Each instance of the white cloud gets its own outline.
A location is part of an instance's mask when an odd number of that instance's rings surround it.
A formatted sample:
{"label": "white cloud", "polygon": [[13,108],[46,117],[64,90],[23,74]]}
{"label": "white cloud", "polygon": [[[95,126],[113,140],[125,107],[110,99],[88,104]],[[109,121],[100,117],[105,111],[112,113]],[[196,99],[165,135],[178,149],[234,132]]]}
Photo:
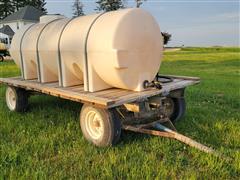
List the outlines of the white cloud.
{"label": "white cloud", "polygon": [[218,14],[214,16],[212,16],[208,18],[208,21],[215,22],[230,21],[239,21],[240,17],[240,16],[239,12],[228,12],[226,13]]}

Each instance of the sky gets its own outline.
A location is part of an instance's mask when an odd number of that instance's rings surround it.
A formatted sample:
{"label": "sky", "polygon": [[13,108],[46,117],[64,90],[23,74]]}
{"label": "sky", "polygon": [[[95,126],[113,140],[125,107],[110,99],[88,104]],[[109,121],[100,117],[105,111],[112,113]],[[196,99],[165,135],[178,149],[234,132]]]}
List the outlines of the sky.
{"label": "sky", "polygon": [[[240,35],[239,31],[240,27],[239,21],[240,17],[240,0],[148,0],[143,3],[142,8],[149,12],[154,16],[160,27],[161,31],[165,31],[172,34],[172,39],[168,45],[169,46],[240,46]],[[62,14],[68,17],[72,17],[72,8],[73,0],[46,0],[46,6],[49,14],[56,14],[54,13]],[[96,4],[94,0],[82,0],[85,14],[91,14],[95,13]],[[135,4],[133,0],[125,0],[125,6],[134,8]]]}

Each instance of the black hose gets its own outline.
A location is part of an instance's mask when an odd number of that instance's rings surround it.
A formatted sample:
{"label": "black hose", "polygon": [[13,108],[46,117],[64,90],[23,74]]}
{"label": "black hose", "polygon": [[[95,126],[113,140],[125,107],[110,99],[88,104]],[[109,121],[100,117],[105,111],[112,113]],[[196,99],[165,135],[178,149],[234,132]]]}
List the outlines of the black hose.
{"label": "black hose", "polygon": [[[158,89],[162,89],[162,84],[166,83],[173,82],[173,79],[170,77],[168,77],[157,74],[155,78],[152,82],[150,82],[147,80],[144,81],[143,84],[144,89],[150,88],[154,87]],[[159,78],[166,79],[168,80],[165,81],[160,81]]]}
{"label": "black hose", "polygon": [[[155,79],[160,82],[162,83],[166,83],[173,82],[173,78],[161,75],[157,74]],[[168,80],[165,81],[160,81],[159,78],[166,79]]]}

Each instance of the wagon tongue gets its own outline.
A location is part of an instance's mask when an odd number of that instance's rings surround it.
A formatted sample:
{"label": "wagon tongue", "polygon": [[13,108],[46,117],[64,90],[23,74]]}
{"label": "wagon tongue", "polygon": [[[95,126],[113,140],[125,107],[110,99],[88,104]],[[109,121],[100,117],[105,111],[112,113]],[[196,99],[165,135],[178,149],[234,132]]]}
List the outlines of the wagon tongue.
{"label": "wagon tongue", "polygon": [[[127,125],[123,126],[123,129],[130,131],[147,134],[163,137],[165,137],[175,139],[188,145],[192,147],[194,147],[204,152],[213,154],[218,155],[215,150],[202,144],[197,142],[194,140],[179,133],[174,130],[176,130],[174,126],[171,122],[170,120],[168,121],[172,129],[170,129],[165,126],[164,126],[157,121],[152,123],[137,125]],[[158,130],[155,130],[156,129]]]}

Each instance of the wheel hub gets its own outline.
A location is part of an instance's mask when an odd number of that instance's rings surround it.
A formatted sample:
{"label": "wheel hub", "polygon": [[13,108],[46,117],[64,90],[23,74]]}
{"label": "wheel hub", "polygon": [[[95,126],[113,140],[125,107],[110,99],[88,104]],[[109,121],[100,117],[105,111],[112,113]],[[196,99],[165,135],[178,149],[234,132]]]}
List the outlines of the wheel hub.
{"label": "wheel hub", "polygon": [[7,104],[10,110],[14,110],[16,106],[16,95],[12,88],[7,88],[6,94],[6,98]]}
{"label": "wheel hub", "polygon": [[101,138],[104,132],[103,125],[103,121],[101,117],[97,112],[93,111],[89,111],[86,116],[86,129],[89,134],[93,139],[97,139]]}

